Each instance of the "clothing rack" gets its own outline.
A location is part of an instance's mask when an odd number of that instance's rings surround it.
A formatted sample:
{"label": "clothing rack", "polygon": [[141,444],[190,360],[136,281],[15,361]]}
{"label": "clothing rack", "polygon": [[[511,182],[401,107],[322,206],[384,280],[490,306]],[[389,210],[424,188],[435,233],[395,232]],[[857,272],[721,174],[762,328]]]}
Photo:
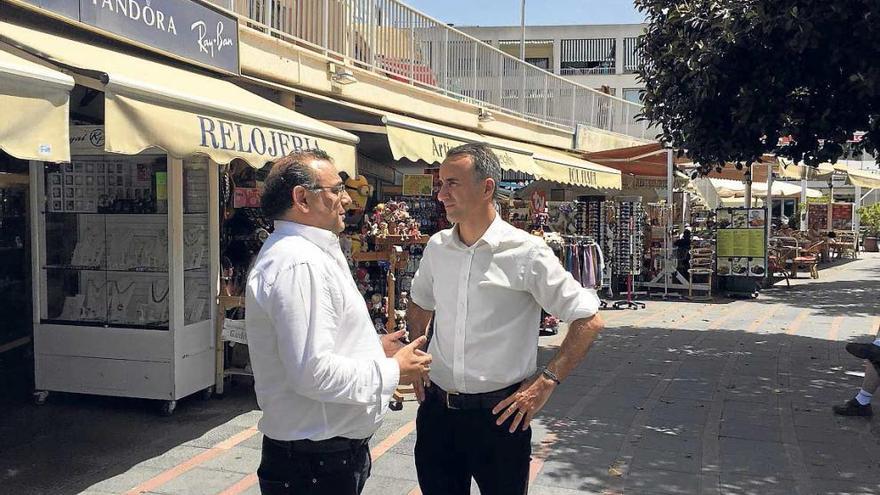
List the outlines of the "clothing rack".
{"label": "clothing rack", "polygon": [[[561,235],[565,243],[562,247],[560,260],[569,272],[585,287],[599,290],[605,286],[605,281],[611,278],[606,276],[607,266],[601,246],[592,235]],[[600,298],[601,308],[607,307],[607,301]],[[577,264],[574,263],[573,256],[578,259]],[[575,253],[572,253],[573,248],[578,248],[583,250],[574,249]]]}

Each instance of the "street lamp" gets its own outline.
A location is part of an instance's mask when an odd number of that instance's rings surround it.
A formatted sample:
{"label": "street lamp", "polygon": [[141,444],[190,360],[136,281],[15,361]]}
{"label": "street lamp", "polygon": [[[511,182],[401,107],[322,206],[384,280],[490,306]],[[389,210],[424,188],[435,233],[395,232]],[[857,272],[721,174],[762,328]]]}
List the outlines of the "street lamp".
{"label": "street lamp", "polygon": [[521,28],[520,51],[520,58],[524,63],[525,59],[525,8],[526,2],[525,0],[521,0]]}

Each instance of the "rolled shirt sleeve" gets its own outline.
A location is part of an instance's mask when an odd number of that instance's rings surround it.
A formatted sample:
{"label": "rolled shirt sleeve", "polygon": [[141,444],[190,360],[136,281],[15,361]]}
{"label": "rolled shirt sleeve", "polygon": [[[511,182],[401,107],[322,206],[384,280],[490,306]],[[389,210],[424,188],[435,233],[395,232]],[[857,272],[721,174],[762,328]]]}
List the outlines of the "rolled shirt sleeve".
{"label": "rolled shirt sleeve", "polygon": [[430,256],[432,239],[425,247],[419,266],[412,280],[411,285],[410,296],[413,302],[424,310],[433,311],[436,305],[434,294],[432,268],[431,270]]}
{"label": "rolled shirt sleeve", "polygon": [[335,335],[351,322],[342,321],[336,309],[341,296],[333,291],[320,269],[307,263],[301,263],[281,271],[270,289],[266,308],[277,331],[278,352],[290,386],[298,393],[317,401],[348,404],[387,404],[399,382],[399,368],[394,358],[360,359],[335,354]]}
{"label": "rolled shirt sleeve", "polygon": [[578,283],[569,272],[565,270],[549,246],[542,244],[538,244],[530,252],[526,265],[524,276],[526,286],[538,303],[548,312],[567,322],[571,322],[579,319],[591,317],[597,313],[599,309],[600,302],[595,290],[585,288]]}

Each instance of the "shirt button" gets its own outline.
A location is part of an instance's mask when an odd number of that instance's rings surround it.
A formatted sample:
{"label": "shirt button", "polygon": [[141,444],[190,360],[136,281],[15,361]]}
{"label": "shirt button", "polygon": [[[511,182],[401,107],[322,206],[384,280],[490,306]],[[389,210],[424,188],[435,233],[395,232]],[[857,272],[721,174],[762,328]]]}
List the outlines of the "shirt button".
{"label": "shirt button", "polygon": [[315,478],[313,478],[312,481],[313,484],[316,484],[318,480]]}
{"label": "shirt button", "polygon": [[319,461],[319,465],[322,466],[324,465],[324,462],[323,461]]}
{"label": "shirt button", "polygon": [[287,482],[285,482],[284,485],[285,488],[289,488],[289,483]]}

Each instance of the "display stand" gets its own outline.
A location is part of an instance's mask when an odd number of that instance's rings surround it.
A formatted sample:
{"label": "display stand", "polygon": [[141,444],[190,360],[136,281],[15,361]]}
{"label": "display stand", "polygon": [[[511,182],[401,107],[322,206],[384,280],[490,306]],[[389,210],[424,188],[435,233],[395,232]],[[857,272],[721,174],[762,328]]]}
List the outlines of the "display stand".
{"label": "display stand", "polygon": [[59,165],[30,164],[32,219],[35,368],[35,401],[42,404],[51,391],[161,400],[163,414],[172,414],[179,399],[200,391],[210,396],[215,380],[215,313],[212,308],[219,278],[219,215],[216,165],[203,158],[175,159],[155,150],[131,157],[99,153],[74,156],[71,163]]}
{"label": "display stand", "polygon": [[662,293],[648,291],[650,296],[660,296],[664,299],[671,297],[682,298],[681,293],[669,293],[670,289],[688,290],[689,286],[688,280],[678,271],[677,260],[673,256],[674,250],[670,237],[670,228],[669,221],[672,210],[667,204],[650,204],[649,207],[655,209],[660,222],[659,228],[663,230],[663,247],[658,250],[661,258],[660,271],[650,281],[640,284],[641,287],[657,289],[663,289]]}
{"label": "display stand", "polygon": [[247,339],[244,326],[244,320],[229,320],[225,317],[230,309],[245,308],[245,297],[221,295],[218,299],[218,313],[217,317],[218,327],[216,334],[217,338],[216,348],[215,391],[219,396],[225,392],[225,380],[237,376],[243,376],[254,377],[249,365],[243,368],[237,367],[226,367],[225,348],[226,343],[247,345]]}
{"label": "display stand", "polygon": [[[423,236],[413,239],[393,235],[376,239],[376,247],[382,247],[382,251],[352,253],[352,259],[356,262],[375,262],[380,261],[389,263],[386,279],[386,292],[387,302],[385,310],[387,319],[385,325],[385,333],[393,333],[396,328],[396,271],[407,262],[408,252],[402,249],[401,245],[427,244],[429,237]],[[410,386],[399,386],[393,394],[390,408],[396,411],[401,410],[405,395],[414,394],[414,389]]]}
{"label": "display stand", "polygon": [[[640,254],[636,248],[636,235],[630,235],[628,240],[629,244],[629,253],[631,257],[628,264],[628,272],[626,275],[627,295],[627,299],[623,301],[616,301],[613,305],[614,309],[618,309],[627,308],[636,310],[646,308],[646,304],[634,300],[635,291],[634,290],[634,279],[641,261],[638,254]],[[630,232],[635,232],[636,220],[635,212],[632,212],[628,219]]]}

